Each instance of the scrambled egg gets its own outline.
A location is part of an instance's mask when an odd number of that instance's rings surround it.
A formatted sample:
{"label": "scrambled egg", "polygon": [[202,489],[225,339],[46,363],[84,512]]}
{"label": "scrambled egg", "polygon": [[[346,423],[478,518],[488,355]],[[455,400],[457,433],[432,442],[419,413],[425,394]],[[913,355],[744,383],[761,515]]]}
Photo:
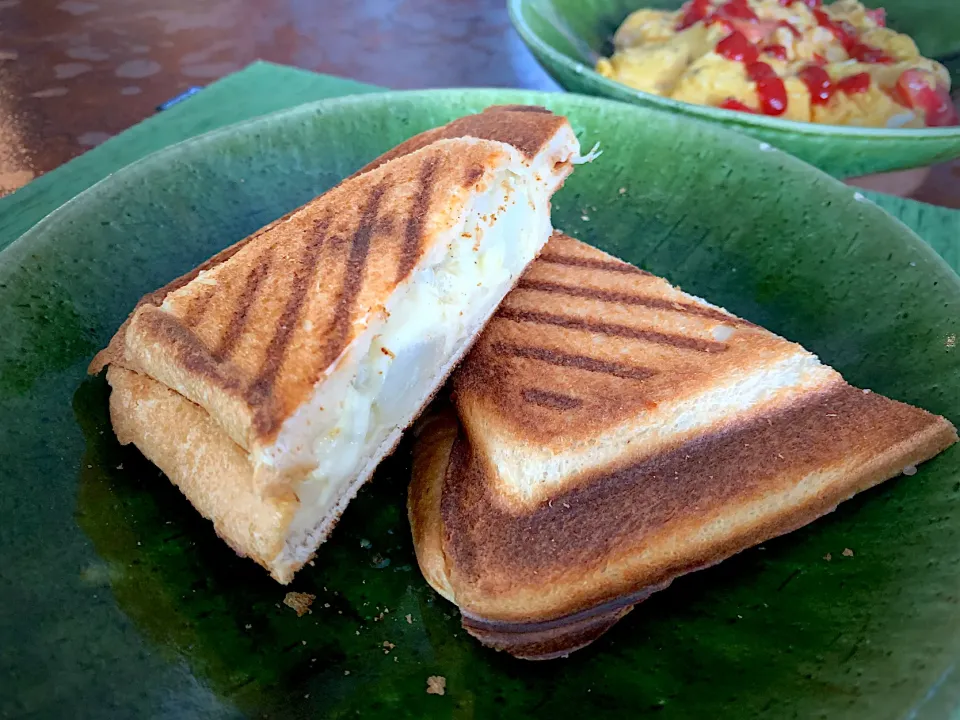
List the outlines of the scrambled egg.
{"label": "scrambled egg", "polygon": [[779,116],[790,120],[871,127],[917,127],[960,124],[949,96],[950,75],[938,62],[922,57],[911,37],[886,29],[883,9],[869,10],[856,0],[840,0],[824,7],[819,0],[690,0],[676,13],[641,8],[625,20],[614,37],[615,55],[598,61],[597,72],[636,89],[690,103]]}

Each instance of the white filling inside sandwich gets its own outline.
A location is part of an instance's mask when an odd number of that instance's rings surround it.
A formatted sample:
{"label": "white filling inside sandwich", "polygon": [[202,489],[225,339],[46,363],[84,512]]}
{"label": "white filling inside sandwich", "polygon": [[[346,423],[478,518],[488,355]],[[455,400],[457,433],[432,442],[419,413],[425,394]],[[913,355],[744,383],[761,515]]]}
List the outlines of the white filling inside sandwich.
{"label": "white filling inside sandwich", "polygon": [[518,173],[505,168],[494,176],[486,193],[478,193],[464,221],[437,240],[411,276],[394,292],[381,316],[367,319],[367,326],[321,380],[312,398],[284,423],[275,443],[258,454],[253,460],[282,473],[305,475],[296,491],[301,506],[288,530],[286,546],[277,559],[278,564],[298,566],[307,560],[345,506],[447,374],[550,235],[549,197],[558,179],[550,168],[534,168]]}

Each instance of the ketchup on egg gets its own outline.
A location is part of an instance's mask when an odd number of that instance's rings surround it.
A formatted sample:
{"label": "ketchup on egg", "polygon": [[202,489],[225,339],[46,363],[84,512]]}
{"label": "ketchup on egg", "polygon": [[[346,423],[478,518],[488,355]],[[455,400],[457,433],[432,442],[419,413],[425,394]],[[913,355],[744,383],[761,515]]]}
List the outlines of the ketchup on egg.
{"label": "ketchup on egg", "polygon": [[757,84],[757,93],[759,97],[761,110],[764,114],[774,116],[783,114],[787,107],[787,95],[784,82],[777,74],[770,65],[760,60],[746,65],[747,76]]}
{"label": "ketchup on egg", "polygon": [[738,31],[734,31],[719,42],[714,51],[721,56],[733,61],[751,63],[758,59],[759,53],[756,47],[748,41],[744,35]]}
{"label": "ketchup on egg", "polygon": [[[734,97],[727,97],[718,107],[743,112],[779,116],[787,111],[788,97],[784,81],[771,66],[759,58],[764,55],[787,63],[797,54],[788,51],[788,46],[773,40],[773,31],[784,28],[797,40],[804,34],[788,20],[760,19],[747,0],[729,0],[722,2],[707,0],[690,0],[683,6],[676,30],[681,31],[699,22],[722,27],[727,33],[716,45],[715,52],[730,61],[742,63],[747,78],[755,84],[760,107],[752,108]],[[960,119],[945,89],[937,86],[934,76],[919,70],[904,71],[893,89],[885,89],[900,105],[923,112],[928,127],[960,123]],[[779,6],[787,8],[797,2],[809,9],[818,26],[827,29],[844,49],[849,59],[865,64],[893,64],[897,58],[863,41],[856,27],[845,20],[834,18],[824,9],[822,0],[778,0]],[[814,51],[811,61],[795,73],[809,91],[811,106],[827,106],[836,93],[854,95],[868,92],[873,84],[870,72],[860,72],[834,80],[823,67],[830,64],[826,57]],[[882,8],[866,10],[866,17],[878,27],[886,27],[886,14]]]}
{"label": "ketchup on egg", "polygon": [[761,48],[761,52],[764,54],[770,55],[784,61],[787,60],[787,50],[783,45],[777,44],[770,44]]}

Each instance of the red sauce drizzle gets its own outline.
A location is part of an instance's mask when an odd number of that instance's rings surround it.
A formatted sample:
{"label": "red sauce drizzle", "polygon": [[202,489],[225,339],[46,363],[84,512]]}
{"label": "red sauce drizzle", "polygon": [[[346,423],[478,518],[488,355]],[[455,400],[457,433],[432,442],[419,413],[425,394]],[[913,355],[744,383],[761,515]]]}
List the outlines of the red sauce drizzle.
{"label": "red sauce drizzle", "polygon": [[785,46],[778,44],[765,45],[760,51],[765,54],[770,55],[784,61],[787,59],[787,52]]}
{"label": "red sauce drizzle", "polygon": [[684,12],[679,22],[676,27],[676,31],[681,31],[706,18],[711,12],[711,6],[709,0],[692,0],[683,7]]}
{"label": "red sauce drizzle", "polygon": [[683,6],[683,13],[676,27],[677,32],[683,30],[702,20],[708,25],[719,23],[731,29],[731,21],[744,20],[756,23],[759,19],[745,0],[730,0],[713,11],[709,0],[693,0]]}
{"label": "red sauce drizzle", "polygon": [[820,9],[813,9],[813,13],[820,27],[828,29],[842,45],[847,52],[848,56],[861,62],[888,64],[895,62],[895,59],[882,51],[867,44],[860,42],[855,28],[848,22],[841,20],[835,21],[824,11]]}
{"label": "red sauce drizzle", "polygon": [[891,64],[897,60],[881,50],[872,46],[858,42],[852,47],[847,50],[851,58],[866,63]]}
{"label": "red sauce drizzle", "polygon": [[811,64],[803,68],[797,75],[807,87],[810,93],[812,105],[826,105],[837,90],[846,94],[855,94],[865,92],[871,87],[871,76],[865,72],[859,73],[833,82],[824,69],[817,65]]}
{"label": "red sauce drizzle", "polygon": [[777,27],[786,29],[794,35],[794,37],[799,38],[802,36],[801,32],[792,24],[788,21],[782,20],[777,23]]}
{"label": "red sauce drizzle", "polygon": [[775,116],[783,114],[787,107],[787,95],[784,82],[776,73],[771,66],[764,62],[752,62],[746,66],[747,76],[756,83],[761,109],[764,114]]}
{"label": "red sauce drizzle", "polygon": [[756,111],[751,108],[740,101],[732,97],[724,100],[719,107],[725,109],[756,114]]}
{"label": "red sauce drizzle", "polygon": [[715,52],[723,57],[733,61],[749,63],[755,62],[759,58],[759,53],[755,46],[750,43],[742,33],[735,31],[721,40],[715,48]]}
{"label": "red sauce drizzle", "polygon": [[819,26],[828,29],[845,47],[854,41],[854,39],[841,24],[844,21],[834,21],[824,10],[818,9],[814,9],[813,14]]}
{"label": "red sauce drizzle", "polygon": [[[764,62],[758,61],[760,51],[749,40],[745,34],[739,31],[733,31],[719,42],[715,49],[716,53],[732,61],[745,63],[747,77],[755,83],[760,103],[760,112],[775,116],[783,114],[787,107],[787,95],[784,83],[771,66]],[[726,109],[754,112],[742,103],[729,97],[721,106]],[[786,59],[786,50],[782,45],[766,46],[764,51],[781,58]],[[746,0],[732,0],[722,6],[721,10],[732,5],[745,6]]]}
{"label": "red sauce drizzle", "polygon": [[837,90],[849,94],[856,94],[865,92],[870,89],[871,81],[871,77],[867,72],[862,72],[857,74],[840,79],[836,83]]}
{"label": "red sauce drizzle", "polygon": [[827,72],[821,67],[815,64],[809,64],[799,71],[798,76],[806,86],[810,94],[812,105],[826,105],[829,101],[833,94],[834,90],[833,84]]}
{"label": "red sauce drizzle", "polygon": [[757,21],[758,17],[749,6],[746,0],[730,0],[718,8],[716,14],[717,18],[737,19]]}
{"label": "red sauce drizzle", "polygon": [[[767,45],[758,50],[743,32],[733,31],[717,44],[716,52],[727,59],[745,63],[748,78],[756,83],[761,112],[768,115],[781,115],[786,111],[788,99],[784,82],[768,64],[757,60],[761,52],[783,60],[787,59],[786,47],[778,44]],[[881,50],[860,41],[856,28],[844,20],[834,20],[821,8],[823,0],[778,0],[781,6],[788,7],[794,2],[800,2],[812,10],[819,26],[828,29],[841,44],[850,58],[866,63],[888,64],[895,62],[894,58]],[[856,94],[868,91],[871,85],[871,76],[865,72],[844,78],[834,83],[822,66],[827,64],[826,58],[815,53],[813,62],[802,69],[797,75],[810,91],[812,105],[826,105],[837,90],[846,94]],[[709,0],[693,0],[686,7],[679,29],[701,20],[711,23],[721,22],[728,27],[737,20],[758,21],[746,0],[729,0],[714,12],[710,11]],[[935,122],[943,122],[948,114],[954,119],[957,115],[945,112],[933,98],[914,90],[908,102],[906,91],[900,90],[904,105],[922,104],[930,108],[926,114],[935,117]],[[721,102],[721,108],[753,113],[759,112],[732,97]],[[881,9],[867,11],[868,16],[881,27],[885,26],[885,11]],[[775,26],[786,28],[797,38],[802,34],[789,22],[782,20]],[[917,102],[920,94],[926,102]]]}

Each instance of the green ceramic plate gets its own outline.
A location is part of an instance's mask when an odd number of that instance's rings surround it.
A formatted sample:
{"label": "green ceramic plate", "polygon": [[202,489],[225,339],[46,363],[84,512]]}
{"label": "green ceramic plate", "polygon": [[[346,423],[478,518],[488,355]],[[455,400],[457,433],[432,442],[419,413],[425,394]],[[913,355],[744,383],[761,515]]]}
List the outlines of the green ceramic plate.
{"label": "green ceramic plate", "polygon": [[[437,91],[363,96],[310,105],[185,142],[120,171],[60,209],[0,254],[0,590],[0,717],[138,718],[143,717],[583,717],[587,714],[681,718],[945,717],[960,702],[960,571],[960,451],[950,450],[909,478],[898,478],[845,504],[838,512],[803,530],[680,581],[633,612],[600,642],[566,660],[534,665],[483,649],[460,629],[457,611],[427,588],[415,565],[404,510],[409,448],[402,447],[350,507],[332,539],[288,589],[317,594],[312,614],[299,618],[281,603],[286,592],[249,561],[234,556],[172,486],[135,450],[118,446],[108,423],[106,383],[83,374],[91,354],[105,343],[138,297],[324,189],[386,149],[417,132],[493,103],[542,103],[568,115],[587,146],[599,140],[606,151],[594,164],[579,168],[555,200],[555,224],[812,348],[856,383],[960,420],[960,356],[953,342],[960,310],[960,279],[917,236],[851,189],[758,141],[673,115],[585,97],[501,91]],[[425,694],[430,675],[447,677],[445,697]]]}
{"label": "green ceramic plate", "polygon": [[[611,52],[610,38],[629,13],[641,7],[677,8],[681,0],[507,0],[513,24],[538,60],[560,85],[568,90],[658,108],[720,124],[768,142],[840,178],[922,166],[960,156],[960,127],[894,130],[820,125],[736,112],[682,102],[642,92],[601,76],[592,70],[598,57]],[[882,4],[891,9],[891,27],[914,33],[932,55],[960,51],[960,2],[956,0],[896,0],[892,3],[867,2],[871,5]]]}

